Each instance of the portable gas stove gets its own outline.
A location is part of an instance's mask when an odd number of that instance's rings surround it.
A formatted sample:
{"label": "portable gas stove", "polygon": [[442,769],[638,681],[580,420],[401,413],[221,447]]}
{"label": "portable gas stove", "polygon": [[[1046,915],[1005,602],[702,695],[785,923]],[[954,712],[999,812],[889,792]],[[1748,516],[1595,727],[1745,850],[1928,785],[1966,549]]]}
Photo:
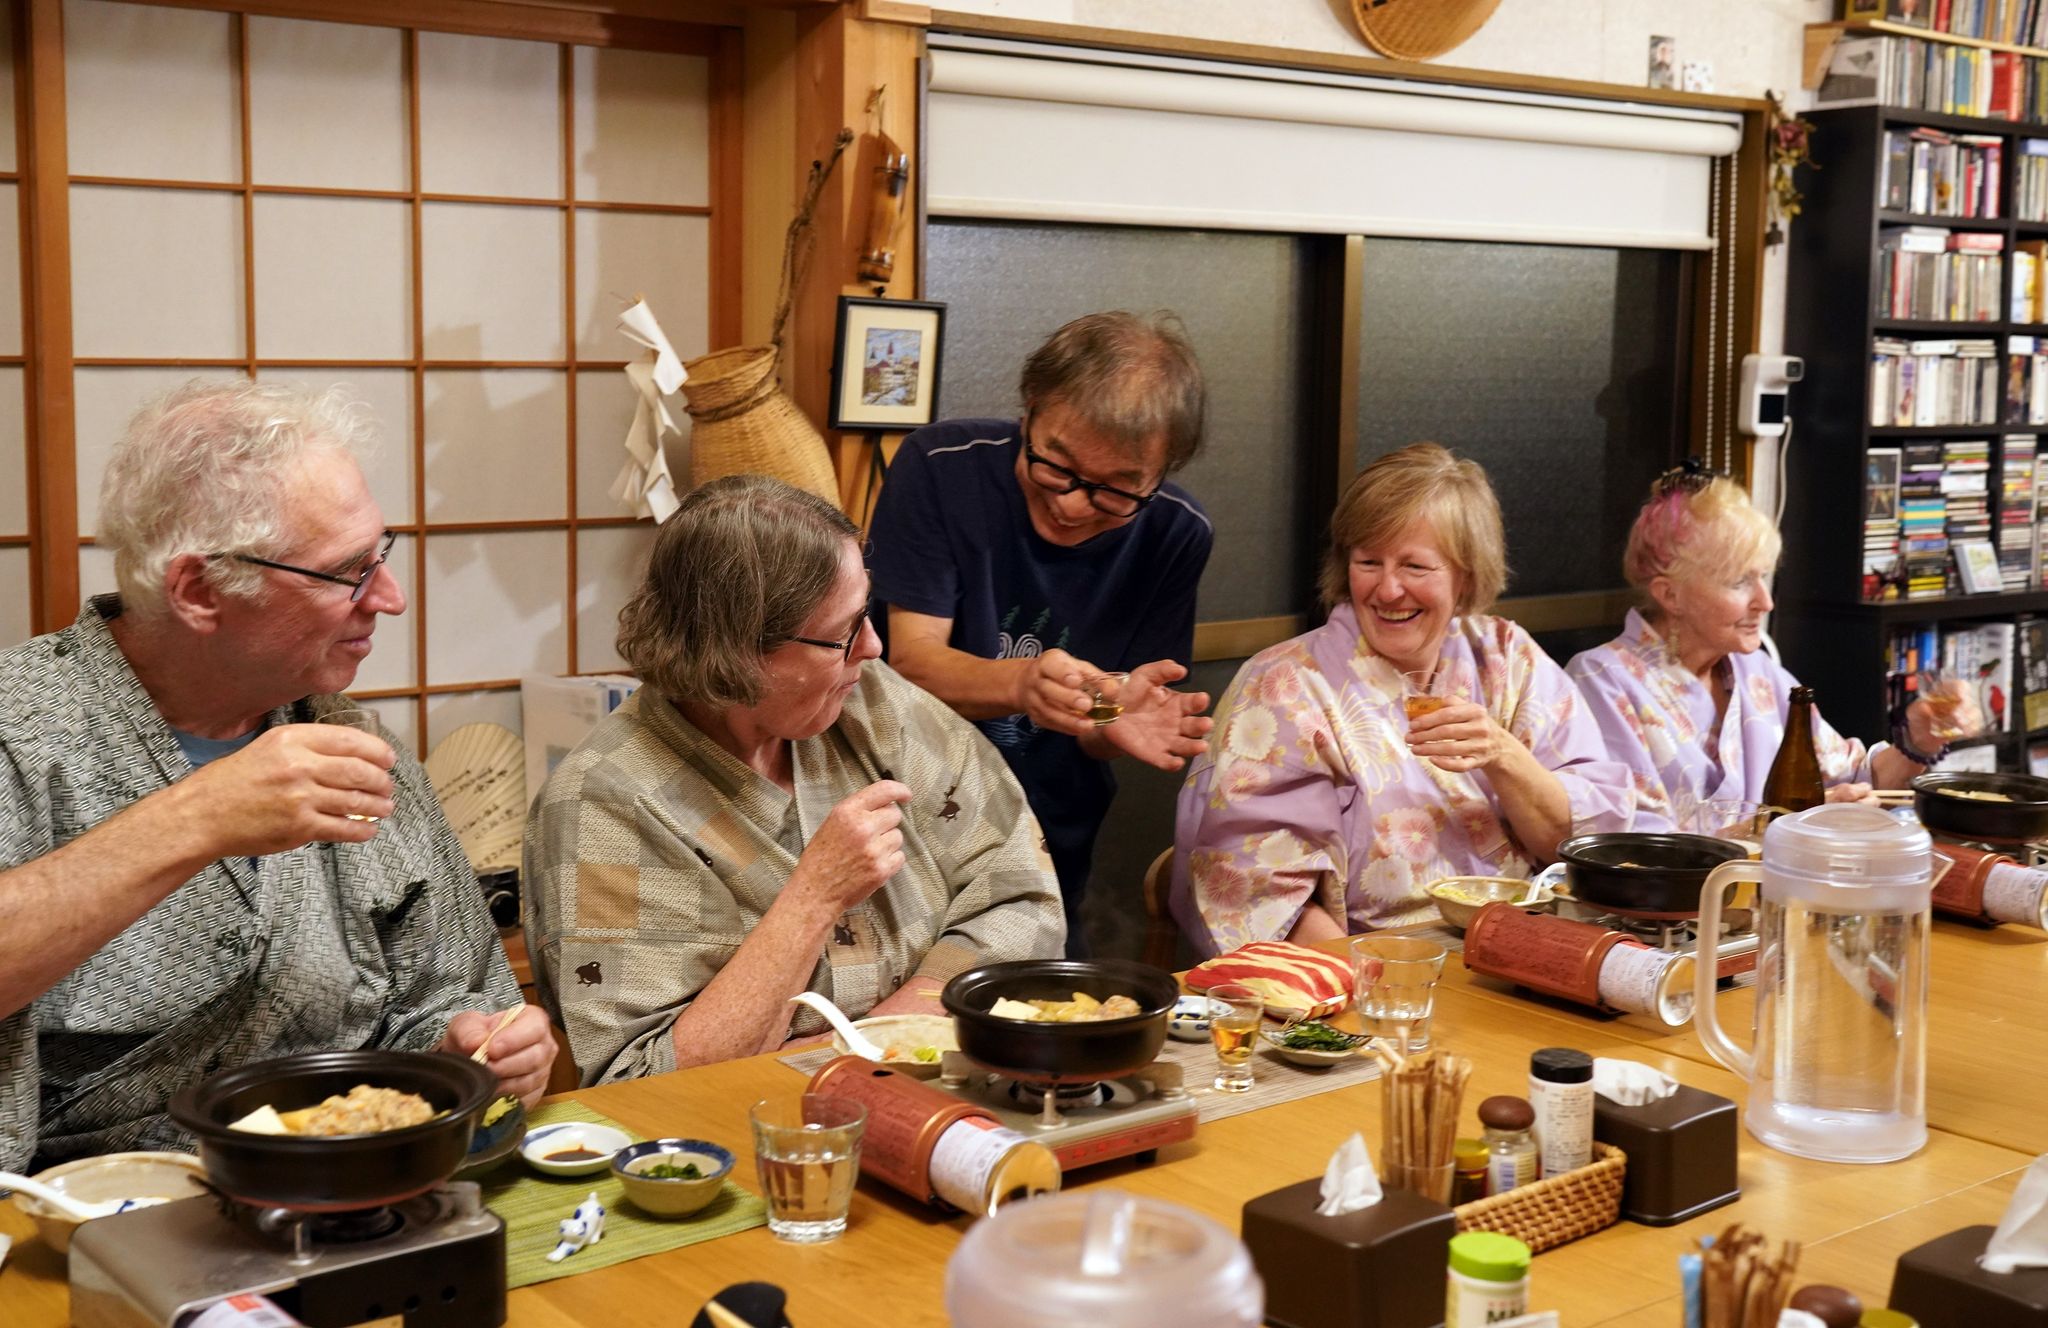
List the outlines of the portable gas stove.
{"label": "portable gas stove", "polygon": [[134,1210],[83,1224],[73,1236],[69,1256],[72,1317],[74,1328],[177,1328],[200,1309],[237,1292],[265,1295],[310,1328],[349,1328],[372,1323],[404,1324],[404,1328],[497,1328],[506,1317],[505,1224],[483,1205],[475,1183],[451,1182],[394,1205],[318,1215],[287,1208],[257,1208],[209,1195]]}
{"label": "portable gas stove", "polygon": [[[1555,906],[1558,916],[1599,925],[1629,935],[1656,950],[1699,957],[1698,915],[1644,913],[1598,908],[1560,893]],[[1754,929],[1754,914],[1747,910],[1727,910],[1723,915],[1722,933],[1714,949],[1717,977],[1724,980],[1756,970],[1759,937]],[[1729,921],[1731,912],[1741,921]]]}
{"label": "portable gas stove", "polygon": [[1019,1079],[984,1068],[959,1051],[947,1051],[935,1086],[991,1112],[1001,1124],[1049,1147],[1064,1172],[1132,1155],[1149,1162],[1160,1146],[1194,1138],[1198,1106],[1184,1086],[1181,1066],[1170,1061],[1158,1060],[1128,1075],[1094,1082],[1049,1084]]}

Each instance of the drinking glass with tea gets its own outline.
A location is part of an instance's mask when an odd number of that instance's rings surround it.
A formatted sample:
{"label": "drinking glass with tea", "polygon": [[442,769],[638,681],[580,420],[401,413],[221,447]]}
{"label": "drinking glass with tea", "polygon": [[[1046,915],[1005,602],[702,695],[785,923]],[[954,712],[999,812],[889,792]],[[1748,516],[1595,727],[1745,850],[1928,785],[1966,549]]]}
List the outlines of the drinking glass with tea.
{"label": "drinking glass with tea", "polygon": [[1086,716],[1094,726],[1101,727],[1113,722],[1123,713],[1122,693],[1130,678],[1129,672],[1110,672],[1091,676],[1086,683],[1092,700]]}
{"label": "drinking glass with tea", "polygon": [[1254,1085],[1252,1060],[1264,1011],[1264,1000],[1250,988],[1237,984],[1224,984],[1209,988],[1207,994],[1212,1002],[1211,1037],[1219,1065],[1213,1087],[1222,1092],[1245,1092]]}
{"label": "drinking glass with tea", "polygon": [[1402,672],[1403,689],[1402,700],[1405,714],[1410,723],[1424,715],[1435,712],[1450,704],[1450,697],[1444,694],[1441,688],[1442,669],[1432,669]]}

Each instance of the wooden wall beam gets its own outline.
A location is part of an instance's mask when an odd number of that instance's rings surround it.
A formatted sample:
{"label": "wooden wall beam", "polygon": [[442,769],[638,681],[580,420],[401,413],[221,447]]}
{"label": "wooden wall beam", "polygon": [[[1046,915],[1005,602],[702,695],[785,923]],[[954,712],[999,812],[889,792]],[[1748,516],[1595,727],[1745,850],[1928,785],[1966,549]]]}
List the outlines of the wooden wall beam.
{"label": "wooden wall beam", "polygon": [[75,428],[68,169],[62,0],[23,0],[23,58],[16,67],[26,83],[27,128],[20,176],[23,196],[24,299],[31,336],[27,378],[31,483],[29,498],[32,575],[32,631],[42,633],[67,625],[75,618],[80,601],[78,504],[76,495]]}
{"label": "wooden wall beam", "polygon": [[660,7],[660,18],[640,12],[650,6],[561,3],[523,3],[519,0],[146,0],[160,6],[236,12],[262,16],[351,23],[594,46],[614,46],[707,56],[717,55],[717,36],[696,25],[735,25],[744,20],[744,7],[727,4],[700,4],[685,0]]}
{"label": "wooden wall beam", "polygon": [[[799,189],[812,161],[826,159],[842,126],[861,136],[878,127],[906,149],[919,142],[917,116],[922,30],[893,13],[890,21],[864,21],[850,5],[819,13],[802,12],[797,19],[797,123],[795,165]],[[783,381],[804,413],[822,428],[830,413],[828,399],[839,295],[859,294],[915,298],[919,236],[907,210],[897,232],[894,274],[881,288],[856,281],[856,264],[865,237],[874,162],[859,140],[847,152],[820,199],[814,221],[816,248],[810,272],[798,295],[785,350]],[[842,505],[857,513],[865,509],[872,448],[879,442],[870,435],[826,433],[826,441],[840,480]],[[878,118],[867,111],[870,95],[876,87],[887,87]],[[910,191],[918,191],[923,162],[912,158]]]}

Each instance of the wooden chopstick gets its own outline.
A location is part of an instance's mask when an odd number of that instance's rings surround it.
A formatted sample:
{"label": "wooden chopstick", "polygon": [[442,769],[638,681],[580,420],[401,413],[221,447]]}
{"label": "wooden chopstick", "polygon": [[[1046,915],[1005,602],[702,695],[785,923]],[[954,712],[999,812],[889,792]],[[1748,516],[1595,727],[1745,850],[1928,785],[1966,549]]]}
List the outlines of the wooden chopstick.
{"label": "wooden chopstick", "polygon": [[487,1032],[486,1036],[471,1056],[472,1061],[481,1064],[486,1063],[489,1046],[497,1034],[507,1027],[525,1008],[523,1004],[505,1011],[494,1026]]}

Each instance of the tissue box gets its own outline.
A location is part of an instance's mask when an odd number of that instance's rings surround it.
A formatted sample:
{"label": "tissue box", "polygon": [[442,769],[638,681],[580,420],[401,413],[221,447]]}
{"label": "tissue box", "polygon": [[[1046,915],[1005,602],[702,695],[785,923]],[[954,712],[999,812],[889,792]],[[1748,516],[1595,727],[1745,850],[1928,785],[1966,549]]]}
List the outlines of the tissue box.
{"label": "tissue box", "polygon": [[1670,1098],[1638,1106],[1622,1106],[1596,1094],[1594,1139],[1621,1149],[1628,1157],[1621,1215],[1640,1224],[1670,1226],[1740,1198],[1737,1170],[1738,1112],[1731,1100],[1681,1084]]}
{"label": "tissue box", "polygon": [[1405,1191],[1389,1191],[1375,1206],[1333,1217],[1319,1216],[1320,1179],[1310,1179],[1252,1199],[1243,1208],[1242,1237],[1267,1290],[1266,1322],[1276,1328],[1436,1328],[1444,1322],[1447,1245],[1457,1229],[1451,1209]]}
{"label": "tissue box", "polygon": [[2007,1275],[1986,1272],[1976,1264],[1996,1228],[1981,1224],[1953,1232],[1904,1253],[1897,1260],[1888,1306],[1913,1316],[1923,1328],[1979,1328],[1994,1324],[2002,1328],[2043,1328],[2048,1325],[2048,1268],[2023,1268]]}

